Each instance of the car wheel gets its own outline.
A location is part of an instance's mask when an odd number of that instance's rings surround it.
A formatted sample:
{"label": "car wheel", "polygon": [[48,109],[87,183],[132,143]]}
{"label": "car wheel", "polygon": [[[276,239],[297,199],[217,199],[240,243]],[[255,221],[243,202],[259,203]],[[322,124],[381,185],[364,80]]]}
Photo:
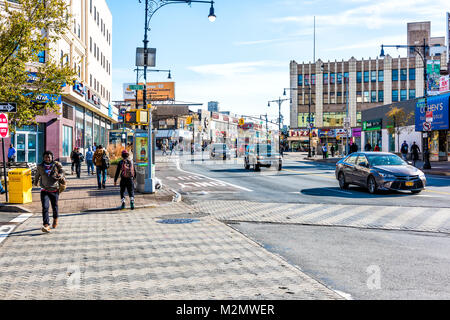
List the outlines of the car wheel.
{"label": "car wheel", "polygon": [[282,169],[282,165],[280,162],[278,165],[278,171],[281,171]]}
{"label": "car wheel", "polygon": [[421,192],[423,190],[412,190],[411,193],[413,194],[417,194]]}
{"label": "car wheel", "polygon": [[368,179],[367,186],[369,193],[374,194],[377,192],[377,185],[374,177],[372,176],[371,175]]}
{"label": "car wheel", "polygon": [[345,182],[345,177],[344,173],[340,172],[338,176],[339,185],[341,189],[347,189],[349,185],[349,184]]}
{"label": "car wheel", "polygon": [[256,172],[257,170],[257,172],[261,170],[260,167],[261,166],[257,164],[255,164],[254,168]]}

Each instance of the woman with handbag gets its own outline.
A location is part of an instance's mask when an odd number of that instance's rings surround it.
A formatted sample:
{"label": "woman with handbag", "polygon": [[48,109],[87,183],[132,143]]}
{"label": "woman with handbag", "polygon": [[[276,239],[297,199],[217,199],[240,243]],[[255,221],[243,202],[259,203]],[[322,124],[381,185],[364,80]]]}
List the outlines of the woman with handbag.
{"label": "woman with handbag", "polygon": [[36,187],[40,181],[41,193],[41,197],[43,220],[42,232],[48,233],[50,232],[49,213],[49,202],[51,203],[53,214],[53,222],[52,226],[55,230],[58,224],[58,201],[60,192],[64,190],[66,185],[65,180],[65,174],[62,165],[58,162],[53,160],[53,153],[50,151],[45,151],[43,155],[43,162],[37,166],[34,184]]}

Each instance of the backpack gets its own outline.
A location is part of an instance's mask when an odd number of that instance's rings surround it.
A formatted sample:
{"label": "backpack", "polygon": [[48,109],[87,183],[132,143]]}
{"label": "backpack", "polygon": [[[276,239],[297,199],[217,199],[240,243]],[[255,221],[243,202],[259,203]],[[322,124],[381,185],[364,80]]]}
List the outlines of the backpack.
{"label": "backpack", "polygon": [[404,153],[408,153],[408,146],[407,145],[403,145],[401,149],[401,152]]}
{"label": "backpack", "polygon": [[121,172],[121,176],[125,178],[133,178],[134,176],[135,171],[134,170],[134,166],[132,162],[128,160],[124,160],[123,162],[122,160]]}
{"label": "backpack", "polygon": [[107,169],[109,168],[110,164],[109,158],[108,157],[105,151],[102,156],[102,168]]}

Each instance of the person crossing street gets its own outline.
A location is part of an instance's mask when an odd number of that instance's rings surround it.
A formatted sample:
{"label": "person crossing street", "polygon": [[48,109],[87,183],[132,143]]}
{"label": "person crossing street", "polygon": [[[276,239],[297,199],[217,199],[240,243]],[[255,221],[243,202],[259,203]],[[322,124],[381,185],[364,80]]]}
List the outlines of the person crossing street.
{"label": "person crossing street", "polygon": [[129,154],[126,150],[122,150],[122,159],[118,164],[117,169],[115,174],[114,183],[115,187],[117,185],[117,181],[120,175],[120,189],[121,205],[121,209],[125,209],[125,191],[126,189],[130,198],[130,206],[133,211],[134,209],[134,183],[133,179],[135,178],[135,171],[134,167],[133,162],[129,160]]}
{"label": "person crossing street", "polygon": [[101,188],[105,189],[106,187],[107,170],[109,166],[109,158],[107,152],[103,149],[102,145],[99,145],[96,150],[93,157],[96,168],[98,187],[98,189],[102,189]]}

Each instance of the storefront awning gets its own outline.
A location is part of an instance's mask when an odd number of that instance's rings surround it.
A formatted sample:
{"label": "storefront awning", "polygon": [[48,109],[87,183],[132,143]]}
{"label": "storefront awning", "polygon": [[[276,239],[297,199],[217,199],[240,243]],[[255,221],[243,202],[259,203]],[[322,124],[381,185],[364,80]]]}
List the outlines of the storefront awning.
{"label": "storefront awning", "polygon": [[156,138],[170,138],[175,136],[175,131],[173,130],[158,130],[156,134]]}

